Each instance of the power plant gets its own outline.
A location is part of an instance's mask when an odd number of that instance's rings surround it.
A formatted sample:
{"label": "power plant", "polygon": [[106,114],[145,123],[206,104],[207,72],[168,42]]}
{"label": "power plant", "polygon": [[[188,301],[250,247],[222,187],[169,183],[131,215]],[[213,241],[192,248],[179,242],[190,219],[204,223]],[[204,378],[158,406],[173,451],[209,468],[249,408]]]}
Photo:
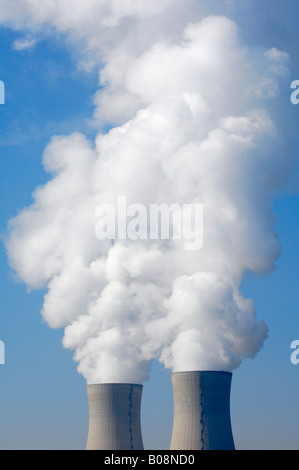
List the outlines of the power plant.
{"label": "power plant", "polygon": [[141,401],[143,386],[134,384],[111,384],[97,384],[87,385],[87,393],[89,409],[89,426],[86,450],[143,450],[143,445],[141,429],[140,414]]}
{"label": "power plant", "polygon": [[[176,372],[171,375],[174,403],[173,425],[170,450],[235,450],[231,424],[230,411],[230,396],[232,373],[219,371],[192,371],[190,372]],[[86,450],[143,450],[143,445],[140,415],[143,386],[136,384],[109,383],[87,385],[87,393],[89,409],[89,426]]]}
{"label": "power plant", "polygon": [[206,371],[192,371],[190,372],[183,372],[173,373],[171,377],[173,390],[174,404],[174,411],[172,435],[171,441],[170,450],[235,450],[232,431],[230,413],[230,395],[232,374],[228,372]]}

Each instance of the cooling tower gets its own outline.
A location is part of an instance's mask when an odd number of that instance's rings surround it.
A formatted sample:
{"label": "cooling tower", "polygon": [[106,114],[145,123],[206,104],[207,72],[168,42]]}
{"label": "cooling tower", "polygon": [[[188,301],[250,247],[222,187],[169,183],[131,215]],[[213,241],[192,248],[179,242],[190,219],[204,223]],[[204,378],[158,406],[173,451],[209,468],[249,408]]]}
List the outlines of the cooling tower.
{"label": "cooling tower", "polygon": [[89,426],[86,450],[143,450],[140,417],[141,399],[143,386],[132,384],[94,384],[92,385],[87,385],[87,392],[89,408]]}
{"label": "cooling tower", "polygon": [[172,381],[174,402],[174,414],[172,435],[170,449],[173,450],[234,450],[234,443],[231,425],[230,410],[230,395],[232,374],[227,372],[201,371],[194,371],[190,372],[183,372],[173,373],[171,377]]}

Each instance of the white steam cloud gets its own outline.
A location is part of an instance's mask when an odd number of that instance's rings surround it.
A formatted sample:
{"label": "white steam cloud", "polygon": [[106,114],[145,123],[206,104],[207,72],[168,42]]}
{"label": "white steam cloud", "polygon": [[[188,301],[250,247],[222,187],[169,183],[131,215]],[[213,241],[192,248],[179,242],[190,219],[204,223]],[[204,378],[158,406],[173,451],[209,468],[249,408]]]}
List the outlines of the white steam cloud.
{"label": "white steam cloud", "polygon": [[[95,142],[90,142],[81,134],[54,137],[46,149],[43,158],[44,167],[51,177],[46,185],[36,188],[33,204],[11,221],[7,250],[11,265],[22,281],[32,288],[47,288],[42,315],[51,328],[65,328],[63,346],[72,350],[79,370],[89,383],[110,382],[142,382],[147,379],[152,359],[157,358],[173,371],[209,369],[232,370],[239,367],[243,359],[255,357],[267,336],[267,326],[257,319],[253,300],[243,298],[240,288],[245,272],[265,273],[271,270],[281,249],[273,229],[275,220],[271,211],[271,193],[284,183],[283,156],[275,151],[277,133],[268,108],[288,72],[288,55],[276,49],[251,49],[243,44],[236,24],[224,16],[194,17],[190,2],[172,1],[110,1],[60,2],[13,1],[19,8],[11,15],[11,0],[3,3],[0,19],[16,28],[29,28],[36,34],[48,25],[67,34],[77,41],[84,39],[88,51],[93,51],[93,60],[101,60],[100,83],[105,86],[95,96],[97,122],[112,122],[115,126],[105,134],[99,133]],[[200,204],[204,205],[204,241],[202,250],[188,252],[180,240],[97,240],[95,209],[101,203],[115,204],[119,195],[125,195],[129,204]]]}

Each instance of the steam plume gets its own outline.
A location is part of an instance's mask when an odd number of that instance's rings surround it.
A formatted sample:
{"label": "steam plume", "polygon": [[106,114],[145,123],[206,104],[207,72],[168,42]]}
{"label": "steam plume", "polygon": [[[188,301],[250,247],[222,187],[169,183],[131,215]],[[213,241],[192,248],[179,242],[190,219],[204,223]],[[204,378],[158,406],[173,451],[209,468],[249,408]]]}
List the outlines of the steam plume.
{"label": "steam plume", "polygon": [[[67,34],[74,40],[84,40],[96,64],[101,60],[100,81],[104,89],[95,94],[95,118],[98,123],[109,122],[114,124],[109,132],[98,134],[95,143],[80,134],[53,137],[43,155],[44,168],[49,174],[49,182],[35,190],[32,204],[11,221],[7,250],[11,265],[23,282],[31,288],[46,288],[42,315],[51,328],[65,328],[63,346],[72,350],[79,370],[89,383],[112,382],[140,383],[147,379],[152,359],[157,358],[174,371],[213,369],[229,371],[239,367],[243,359],[255,357],[267,336],[267,326],[257,319],[253,300],[244,298],[239,288],[246,272],[264,273],[270,271],[281,250],[273,228],[275,220],[271,211],[271,193],[284,183],[283,156],[274,151],[277,134],[269,103],[278,96],[280,83],[288,74],[288,55],[276,49],[253,49],[244,45],[237,25],[225,16],[203,16],[197,11],[198,20],[194,20],[193,2],[185,2],[184,14],[180,15],[181,1],[152,1],[110,2],[73,2],[71,16],[69,3],[62,1],[59,9],[50,2],[20,1],[22,16],[17,9],[13,17],[8,19],[3,8],[2,19],[19,28],[35,29],[38,34],[46,24]],[[204,204],[204,241],[202,250],[186,251],[181,240],[99,240],[95,235],[95,209],[100,204],[116,204],[119,195],[125,195],[129,204],[141,204],[148,209],[151,204]],[[132,32],[144,31],[136,45]],[[176,30],[167,22],[168,18],[175,20]]]}

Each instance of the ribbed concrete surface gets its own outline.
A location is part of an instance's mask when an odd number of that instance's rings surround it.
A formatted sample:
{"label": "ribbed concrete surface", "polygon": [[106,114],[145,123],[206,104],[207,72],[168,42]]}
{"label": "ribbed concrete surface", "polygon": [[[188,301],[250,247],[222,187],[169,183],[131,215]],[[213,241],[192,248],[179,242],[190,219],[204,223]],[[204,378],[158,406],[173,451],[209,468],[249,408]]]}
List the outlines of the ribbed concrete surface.
{"label": "ribbed concrete surface", "polygon": [[86,450],[143,450],[143,446],[141,430],[140,414],[142,391],[142,385],[130,384],[94,384],[92,385],[87,385],[87,392],[89,408],[89,426]]}
{"label": "ribbed concrete surface", "polygon": [[174,415],[172,435],[170,450],[234,450],[234,444],[231,425],[230,410],[230,395],[232,374],[227,372],[201,371],[195,371],[193,372],[181,372],[172,374],[172,381],[174,401]]}

